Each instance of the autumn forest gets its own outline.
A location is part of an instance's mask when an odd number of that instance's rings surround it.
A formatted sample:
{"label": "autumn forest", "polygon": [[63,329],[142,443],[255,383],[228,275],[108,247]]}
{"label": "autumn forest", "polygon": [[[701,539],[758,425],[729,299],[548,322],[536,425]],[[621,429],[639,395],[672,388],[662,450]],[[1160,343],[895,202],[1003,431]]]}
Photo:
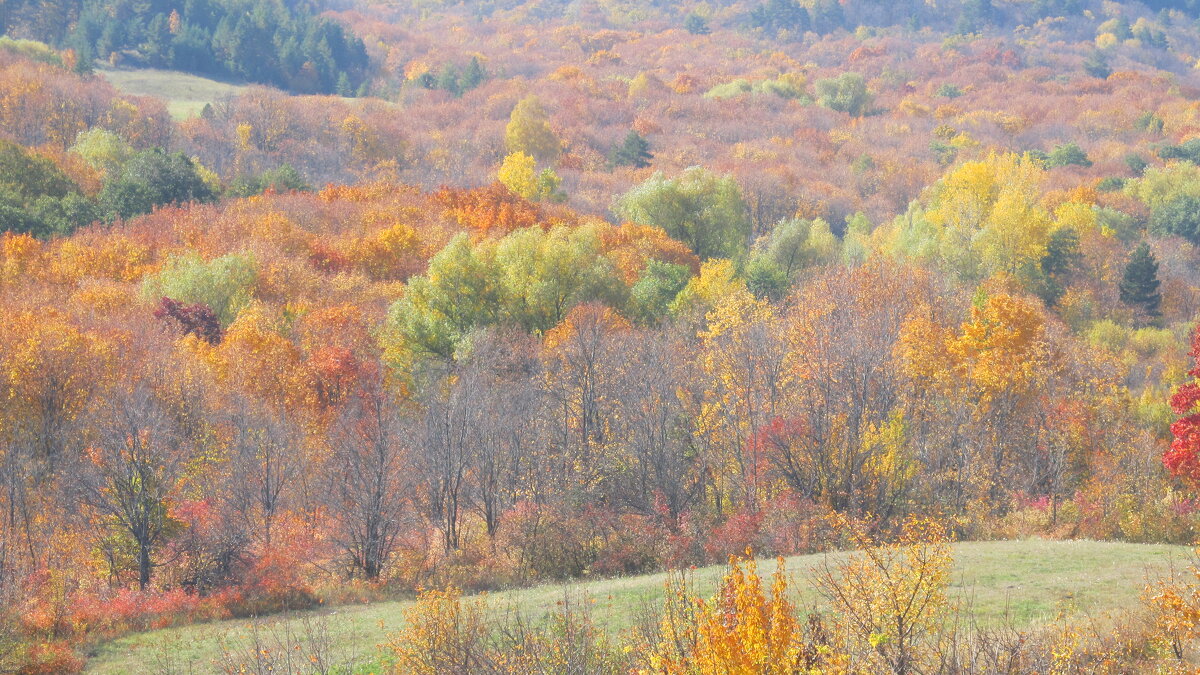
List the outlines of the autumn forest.
{"label": "autumn forest", "polygon": [[[150,630],[386,601],[406,607],[365,666],[309,658],[287,666],[263,648],[235,663],[138,664],[143,673],[1183,673],[1200,666],[1200,577],[1185,557],[1200,531],[1200,4],[1192,0],[657,0],[8,0],[0,4],[0,673],[79,673],[108,641]],[[958,542],[1078,541],[1178,546],[1178,570],[1140,582],[1122,618],[1050,617],[1032,626],[975,626],[949,590]],[[567,602],[541,616],[499,619],[483,592],[668,572],[665,588],[617,630]],[[227,84],[194,111],[178,108],[180,82]],[[849,550],[811,574],[762,560]],[[141,93],[119,86],[121,76],[149,72],[172,86]],[[723,565],[717,592],[690,584],[688,569]],[[819,610],[797,601],[794,573],[812,576]]]}

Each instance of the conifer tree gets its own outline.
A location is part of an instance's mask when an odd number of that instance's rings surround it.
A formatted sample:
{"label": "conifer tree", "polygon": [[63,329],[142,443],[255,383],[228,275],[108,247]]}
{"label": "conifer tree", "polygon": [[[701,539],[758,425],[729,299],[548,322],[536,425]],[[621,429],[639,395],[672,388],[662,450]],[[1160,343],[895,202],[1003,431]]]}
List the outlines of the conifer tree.
{"label": "conifer tree", "polygon": [[478,58],[473,56],[466,67],[460,80],[460,87],[463,92],[472,90],[482,84],[487,78],[487,74]]}
{"label": "conifer tree", "polygon": [[653,155],[649,150],[650,146],[647,140],[634,130],[630,130],[622,142],[613,148],[610,158],[611,163],[616,166],[631,166],[635,168],[643,168],[649,166]]}
{"label": "conifer tree", "polygon": [[1159,288],[1161,283],[1157,276],[1158,264],[1148,245],[1143,242],[1134,251],[1125,269],[1119,288],[1121,302],[1138,309],[1151,319],[1156,319],[1160,316],[1161,294]]}

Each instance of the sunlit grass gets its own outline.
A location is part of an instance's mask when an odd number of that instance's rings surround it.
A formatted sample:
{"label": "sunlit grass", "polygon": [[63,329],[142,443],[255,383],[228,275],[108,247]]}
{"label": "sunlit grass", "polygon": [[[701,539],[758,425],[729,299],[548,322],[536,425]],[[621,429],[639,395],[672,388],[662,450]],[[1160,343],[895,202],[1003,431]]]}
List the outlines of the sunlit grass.
{"label": "sunlit grass", "polygon": [[[952,593],[980,624],[993,625],[1008,622],[1020,627],[1051,621],[1061,613],[1095,615],[1136,605],[1146,580],[1156,578],[1171,568],[1187,566],[1190,553],[1185,547],[1104,542],[1027,540],[1003,542],[970,542],[956,545]],[[666,579],[665,573],[567,584],[553,584],[489,594],[489,604],[499,610],[513,610],[533,616],[552,610],[565,598],[589,604],[593,618],[606,628],[619,631],[631,627],[645,608],[657,605]],[[249,620],[234,620],[148,632],[129,636],[102,646],[86,672],[108,674],[145,672],[164,651],[172,654],[177,662],[188,663],[196,673],[212,672],[211,664],[222,656],[222,644],[244,644]],[[406,601],[323,609],[331,643],[339,654],[365,664],[378,660],[378,646],[401,625]],[[794,579],[801,607],[819,607],[821,600],[809,582],[809,571],[826,561],[824,554],[788,558],[786,567]],[[716,587],[725,566],[714,566],[693,570],[692,577],[698,591],[708,593]],[[287,627],[302,634],[301,614],[266,619],[277,631]],[[774,561],[761,561],[760,573],[774,572]]]}
{"label": "sunlit grass", "polygon": [[175,71],[152,69],[124,69],[103,68],[96,71],[119,90],[127,94],[156,97],[164,100],[172,117],[178,120],[198,116],[206,105],[240,94],[246,87],[242,85],[224,82]]}

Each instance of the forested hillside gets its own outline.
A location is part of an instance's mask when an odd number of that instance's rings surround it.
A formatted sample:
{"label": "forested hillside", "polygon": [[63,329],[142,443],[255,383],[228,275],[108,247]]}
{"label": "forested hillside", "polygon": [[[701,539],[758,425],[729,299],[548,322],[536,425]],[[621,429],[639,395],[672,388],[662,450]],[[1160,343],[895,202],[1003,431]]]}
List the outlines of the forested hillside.
{"label": "forested hillside", "polygon": [[241,79],[303,93],[335,93],[352,97],[367,75],[368,58],[363,43],[337,23],[315,16],[309,2],[230,0],[158,0],[151,2],[128,0],[11,0],[0,12],[0,31],[44,41],[69,49],[72,68],[88,73],[97,59],[114,66],[121,65],[162,68]]}
{"label": "forested hillside", "polygon": [[[793,555],[842,548],[925,551],[937,584],[947,583],[949,539],[1085,538],[1191,545],[1200,521],[1200,365],[1200,22],[1196,2],[767,0],[763,2],[244,2],[240,0],[8,2],[0,14],[0,386],[0,671],[77,671],[96,642],[148,627],[395,596],[429,588],[473,590],[718,563],[743,555]],[[163,100],[123,93],[91,70],[155,66],[256,83],[176,121]],[[1192,657],[1200,591],[1180,585],[1137,637],[1139,665]],[[805,646],[870,670],[901,637],[831,627]],[[1055,639],[1027,642],[1015,672],[1044,672]],[[434,617],[462,601],[450,591],[417,604]],[[655,654],[629,667],[692,663],[693,654]],[[1077,663],[1134,663],[1101,650]],[[879,604],[856,595],[841,617]],[[949,644],[929,623],[919,644]]]}

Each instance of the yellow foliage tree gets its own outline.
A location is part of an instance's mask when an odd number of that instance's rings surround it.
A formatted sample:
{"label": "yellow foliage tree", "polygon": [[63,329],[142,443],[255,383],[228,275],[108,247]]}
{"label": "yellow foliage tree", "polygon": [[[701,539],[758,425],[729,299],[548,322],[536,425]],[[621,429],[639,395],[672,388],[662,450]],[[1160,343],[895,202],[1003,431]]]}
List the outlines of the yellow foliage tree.
{"label": "yellow foliage tree", "polygon": [[521,151],[517,151],[506,156],[497,174],[497,179],[513,193],[531,201],[538,201],[543,196],[536,171],[536,161],[532,156]]}
{"label": "yellow foliage tree", "polygon": [[932,188],[926,218],[938,231],[940,255],[958,274],[969,277],[999,273],[1015,274],[1044,255],[1050,232],[1051,216],[1040,204],[1041,186],[1045,171],[1033,160],[1013,154],[991,154],[985,160],[965,163],[945,176]]}
{"label": "yellow foliage tree", "polygon": [[962,325],[962,333],[948,344],[949,351],[955,362],[956,374],[972,385],[980,402],[987,408],[1001,398],[1022,397],[1034,390],[1046,378],[1051,367],[1050,349],[1045,339],[1044,315],[1036,302],[1030,299],[1001,293],[992,295],[972,308],[970,320]]}
{"label": "yellow foliage tree", "polygon": [[412,675],[437,675],[475,672],[482,664],[486,650],[485,641],[490,630],[486,618],[486,601],[479,599],[465,602],[459,589],[423,591],[413,605],[404,611],[406,625],[402,631],[390,637],[388,645],[396,660],[394,672]]}
{"label": "yellow foliage tree", "polygon": [[561,144],[549,125],[546,114],[539,100],[534,96],[529,96],[517,103],[512,112],[505,133],[505,140],[510,153],[526,153],[539,162],[547,163],[555,161],[561,152]]}
{"label": "yellow foliage tree", "polygon": [[849,659],[849,672],[894,673],[898,675],[925,672],[938,665],[939,641],[949,635],[945,625],[951,606],[946,594],[953,558],[946,527],[935,520],[912,519],[906,522],[896,543],[884,543],[870,533],[863,523],[837,516],[835,526],[850,536],[858,550],[837,562],[828,561],[816,580],[818,588],[832,605],[833,627]]}
{"label": "yellow foliage tree", "polygon": [[791,590],[782,557],[767,589],[748,550],[746,559],[731,558],[729,569],[713,599],[705,600],[695,597],[680,576],[668,582],[666,608],[661,622],[659,641],[649,649],[648,660],[652,673],[712,675],[739,674],[783,675],[806,671],[812,656],[805,648],[804,631],[790,597]]}
{"label": "yellow foliage tree", "polygon": [[738,277],[732,261],[723,259],[713,259],[702,263],[699,274],[692,278],[671,304],[670,311],[675,314],[697,319],[705,317],[709,311],[717,305],[721,298],[725,298],[735,294],[748,293],[745,282]]}
{"label": "yellow foliage tree", "polygon": [[724,466],[719,475],[737,482],[722,488],[721,492],[745,504],[758,504],[768,491],[765,461],[759,431],[777,414],[776,406],[780,398],[786,351],[780,336],[784,332],[769,302],[757,299],[746,290],[741,289],[722,297],[707,315],[707,326],[700,334],[703,344],[700,362],[706,377],[705,395],[697,421],[698,433],[716,452]]}
{"label": "yellow foliage tree", "polygon": [[1200,568],[1192,564],[1187,572],[1192,576],[1191,580],[1178,578],[1173,573],[1171,578],[1159,581],[1146,587],[1144,594],[1144,600],[1152,612],[1159,641],[1168,646],[1176,659],[1183,660],[1186,655],[1185,648],[1200,638],[1200,584]]}

